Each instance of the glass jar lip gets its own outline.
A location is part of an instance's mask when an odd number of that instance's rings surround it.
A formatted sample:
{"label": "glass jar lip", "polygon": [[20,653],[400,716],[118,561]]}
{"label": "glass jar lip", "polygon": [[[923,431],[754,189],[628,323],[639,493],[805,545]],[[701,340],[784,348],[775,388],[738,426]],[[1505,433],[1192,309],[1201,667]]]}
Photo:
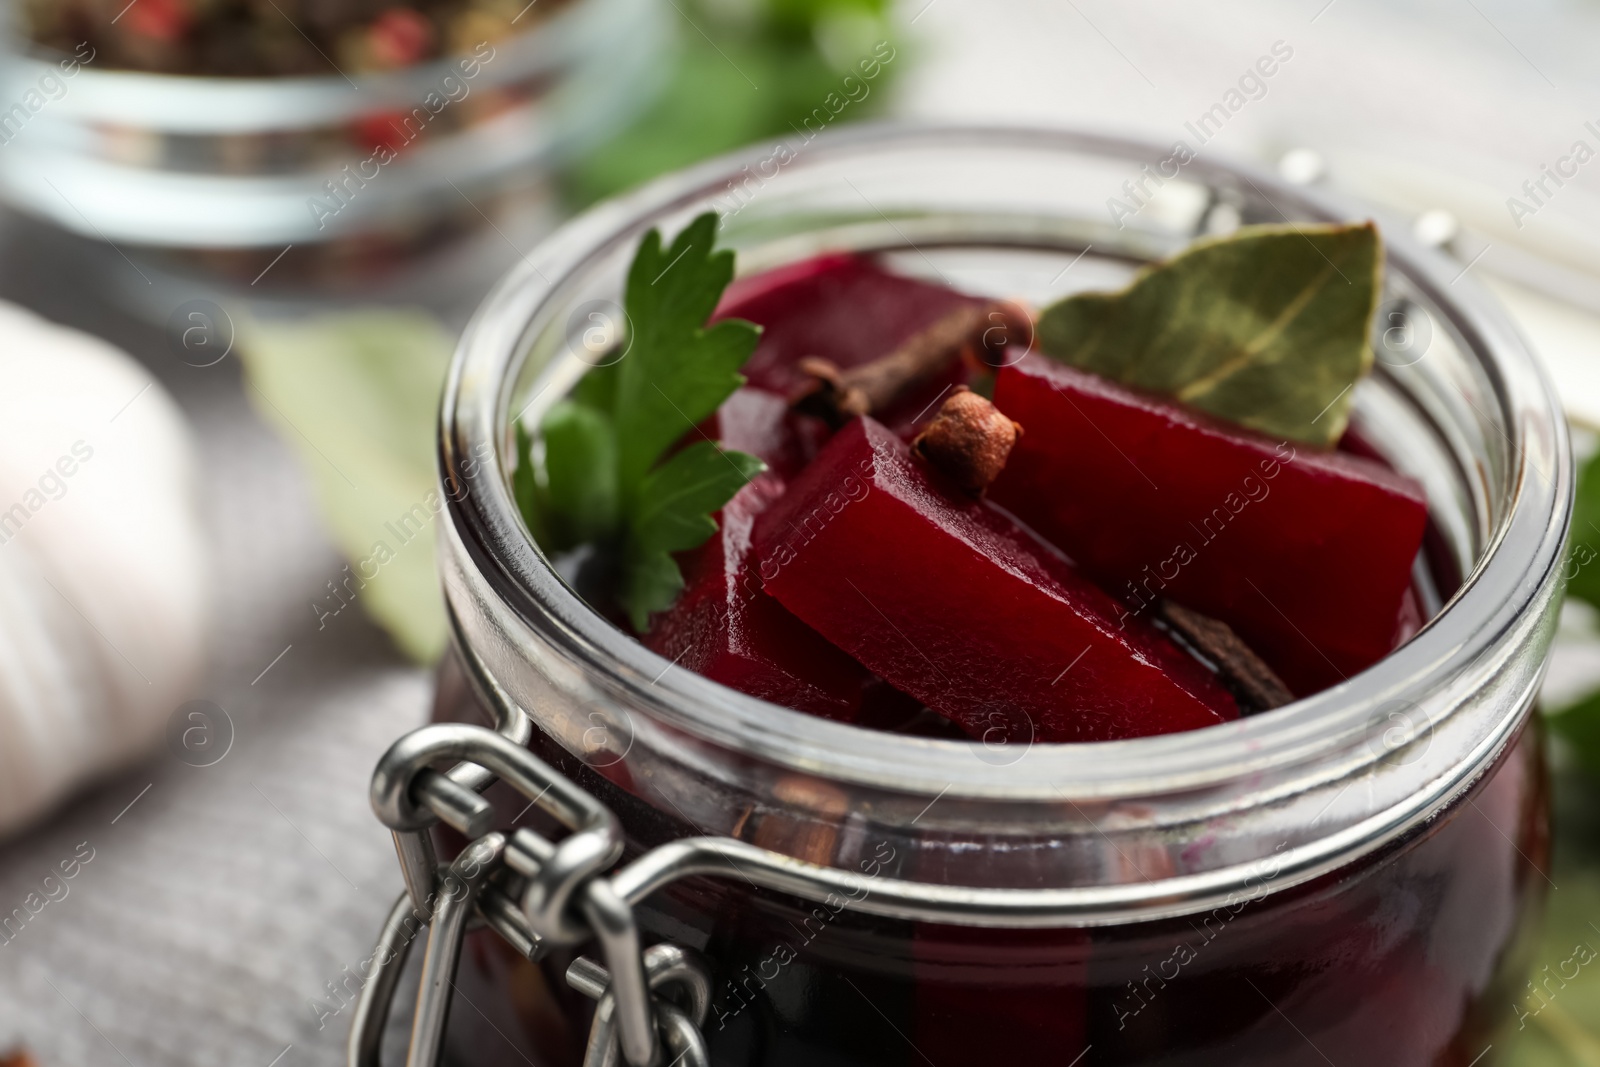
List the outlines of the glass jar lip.
{"label": "glass jar lip", "polygon": [[[1383,757],[1362,742],[1393,701],[1444,689],[1467,674],[1555,594],[1571,506],[1572,460],[1559,403],[1545,375],[1502,310],[1443,253],[1425,248],[1405,233],[1385,233],[1387,262],[1445,315],[1491,383],[1507,454],[1506,505],[1463,584],[1422,632],[1382,661],[1339,685],[1275,711],[1198,731],[1116,742],[1035,745],[1002,768],[973,755],[977,744],[865,731],[760,701],[672,665],[589,607],[559,576],[531,540],[518,514],[504,470],[474,478],[468,456],[506,455],[507,410],[530,330],[563,280],[593,256],[614,251],[660,219],[712,200],[733,179],[771,153],[757,146],[664,177],[582,213],[542,242],[485,300],[464,333],[447,382],[441,417],[441,462],[448,484],[472,483],[471,493],[447,493],[449,537],[464,550],[503,604],[603,689],[633,709],[694,738],[792,771],[921,795],[1061,801],[1063,783],[1078,797],[1135,797],[1184,792],[1337,756],[1343,773]],[[1117,136],[1058,128],[871,123],[817,135],[800,158],[818,161],[912,149],[1007,149],[1107,156],[1138,162],[1165,157],[1168,146]],[[1186,166],[1204,182],[1248,183],[1281,212],[1287,206],[1304,218],[1340,221],[1362,214],[1324,191],[1292,186],[1251,164],[1200,157]],[[1520,723],[1524,704],[1480,709],[1498,719],[1457,768],[1460,781],[1494,758]],[[1460,705],[1424,710],[1430,728]]]}

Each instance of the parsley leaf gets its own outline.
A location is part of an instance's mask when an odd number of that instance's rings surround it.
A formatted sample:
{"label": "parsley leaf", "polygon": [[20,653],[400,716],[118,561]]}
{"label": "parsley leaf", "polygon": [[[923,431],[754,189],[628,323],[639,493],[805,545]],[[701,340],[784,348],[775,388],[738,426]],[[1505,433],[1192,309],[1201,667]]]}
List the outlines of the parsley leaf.
{"label": "parsley leaf", "polygon": [[756,347],[760,330],[751,323],[729,319],[704,328],[734,271],[733,252],[713,250],[717,216],[709,212],[697,218],[665,249],[658,231],[651,231],[643,240],[628,274],[625,302],[629,328],[628,350],[619,364],[615,410],[619,482],[624,500],[631,503],[648,470],[665,449],[711,414],[745,380],[738,372]]}
{"label": "parsley leaf", "polygon": [[705,326],[733,275],[734,253],[714,250],[717,215],[708,212],[697,218],[666,248],[657,230],[645,236],[628,273],[625,300],[629,328],[625,351],[618,362],[588,372],[568,398],[553,406],[542,422],[543,480],[535,478],[536,454],[519,427],[519,467],[515,488],[530,528],[549,549],[562,550],[590,541],[620,549],[623,565],[621,600],[636,630],[644,631],[651,614],[670,607],[685,584],[672,554],[697,547],[717,532],[713,515],[764,466],[757,457],[722,450],[710,441],[698,441],[661,462],[661,457],[719,407],[745,381],[739,371],[756,347],[759,327],[731,319]]}
{"label": "parsley leaf", "polygon": [[564,400],[553,407],[543,421],[546,479],[545,498],[551,519],[549,533],[556,546],[571,547],[586,541],[607,539],[617,528],[619,517],[615,437],[609,416],[591,406]]}
{"label": "parsley leaf", "polygon": [[765,466],[758,458],[744,453],[724,451],[710,441],[698,441],[647,474],[635,498],[636,506],[630,511],[623,597],[635,629],[643,631],[651,613],[670,607],[683,587],[681,572],[670,554],[698,546],[716,533],[718,524],[710,517]]}
{"label": "parsley leaf", "polygon": [[515,426],[515,439],[517,464],[512,476],[513,497],[535,542],[549,543],[550,539],[544,517],[545,508],[541,504],[541,492],[536,478],[533,454],[533,437],[519,421]]}

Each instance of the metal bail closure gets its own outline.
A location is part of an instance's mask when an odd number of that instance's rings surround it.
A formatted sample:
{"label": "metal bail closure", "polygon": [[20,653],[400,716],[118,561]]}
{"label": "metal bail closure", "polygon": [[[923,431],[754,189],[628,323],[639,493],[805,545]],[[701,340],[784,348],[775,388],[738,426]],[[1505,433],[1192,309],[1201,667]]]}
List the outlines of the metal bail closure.
{"label": "metal bail closure", "polygon": [[454,975],[467,929],[478,896],[489,874],[501,864],[506,838],[498,833],[490,833],[464,849],[438,883],[438,897],[425,950],[413,1024],[408,1067],[432,1067],[437,1062],[450,1006]]}
{"label": "metal bail closure", "polygon": [[347,1061],[350,1067],[379,1067],[382,1037],[397,987],[416,934],[425,927],[429,930],[415,1010],[408,1063],[414,1067],[432,1067],[438,1055],[450,1003],[451,984],[469,922],[487,887],[490,876],[502,867],[506,837],[493,832],[467,846],[426,895],[428,909],[415,908],[409,891],[400,895],[387,918],[371,959],[372,965],[355,1007]]}
{"label": "metal bail closure", "polygon": [[[494,810],[465,781],[481,789],[490,779],[460,773],[475,765],[500,777],[571,831],[567,837],[555,843],[524,827],[507,840],[496,833],[477,842],[494,841],[495,857],[525,879],[521,909],[525,924],[506,921],[504,904],[494,897],[484,916],[498,929],[510,929],[520,950],[531,957],[544,945],[571,945],[597,938],[614,979],[614,1011],[620,1051],[632,1067],[655,1067],[660,1048],[638,933],[630,905],[601,876],[621,858],[621,825],[603,805],[513,740],[479,726],[441,724],[422,728],[398,740],[380,760],[372,781],[371,800],[376,815],[395,832],[397,851],[412,901],[425,915],[432,906],[435,860],[427,829],[440,819],[464,833],[484,833],[493,822]],[[434,914],[410,1056],[411,1067],[430,1067],[436,1060],[448,1003],[446,992],[468,921],[476,907],[484,863],[470,860],[476,882],[455,868],[468,858],[469,848],[450,871],[472,889],[459,900],[442,901]],[[465,760],[446,775],[432,769],[432,765],[445,760]]]}
{"label": "metal bail closure", "polygon": [[[711,988],[707,967],[698,956],[679,946],[664,943],[653,946],[643,954],[643,965],[661,1035],[673,1067],[707,1067],[709,1059],[701,1029],[710,1008]],[[584,1067],[620,1067],[617,1015],[621,1008],[612,986],[612,976],[605,968],[585,957],[578,957],[567,970],[569,986],[598,1002],[586,1049]],[[676,993],[676,1000],[667,998]]]}

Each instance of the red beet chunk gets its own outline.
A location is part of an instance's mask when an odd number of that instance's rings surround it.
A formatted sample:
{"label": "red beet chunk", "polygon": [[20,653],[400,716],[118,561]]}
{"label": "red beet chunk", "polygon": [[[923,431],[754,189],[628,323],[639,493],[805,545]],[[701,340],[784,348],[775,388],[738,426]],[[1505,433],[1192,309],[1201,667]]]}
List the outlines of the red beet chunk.
{"label": "red beet chunk", "polygon": [[723,448],[745,452],[757,456],[780,478],[789,479],[798,473],[826,441],[827,429],[820,421],[791,413],[786,399],[770,392],[746,387],[736,390],[695,432],[685,436],[684,446],[703,438],[719,442]]}
{"label": "red beet chunk", "polygon": [[769,305],[764,303],[775,293],[804,283],[811,279],[845,269],[857,261],[858,257],[851,253],[828,253],[792,263],[756,274],[734,279],[725,290],[714,318],[722,318],[741,313],[729,309]]}
{"label": "red beet chunk", "polygon": [[[744,369],[750,386],[788,397],[809,382],[794,366],[805,356],[818,356],[846,369],[879,358],[956,308],[981,301],[944,286],[891,274],[864,257],[834,254],[815,258],[746,279],[731,285],[714,317],[747,319],[764,327],[760,343]],[[945,388],[964,381],[967,373],[958,363],[949,374],[907,398],[880,419],[898,430],[905,430]]]}
{"label": "red beet chunk", "polygon": [[1390,651],[1428,514],[1422,487],[1369,459],[1276,441],[1216,422],[1174,402],[1133,392],[1105,380],[1032,355],[999,374],[994,403],[1027,429],[990,494],[1099,579],[1137,615],[1148,616],[1152,601],[1163,596],[1225,621],[1302,697],[1370,666]]}
{"label": "red beet chunk", "polygon": [[864,694],[884,688],[861,665],[820,637],[763,592],[748,559],[751,529],[755,516],[783,493],[783,482],[771,474],[762,474],[745,487],[722,509],[719,533],[689,556],[685,565],[686,589],[672,609],[656,618],[645,644],[682,667],[761,699],[841,721],[854,721],[861,712]]}
{"label": "red beet chunk", "polygon": [[785,494],[758,518],[753,537],[764,587],[794,614],[892,684],[985,740],[1093,741],[1142,736],[1212,725],[1238,716],[1235,704],[1210,673],[1141,621],[1119,628],[1117,604],[995,506],[956,495],[881,424],[860,418],[842,429]]}

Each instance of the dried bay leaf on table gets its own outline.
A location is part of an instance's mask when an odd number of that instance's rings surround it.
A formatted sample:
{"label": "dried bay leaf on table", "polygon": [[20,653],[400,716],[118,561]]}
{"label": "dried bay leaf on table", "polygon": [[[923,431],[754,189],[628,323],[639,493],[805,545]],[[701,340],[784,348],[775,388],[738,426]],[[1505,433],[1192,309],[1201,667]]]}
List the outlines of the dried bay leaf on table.
{"label": "dried bay leaf on table", "polygon": [[1382,248],[1375,225],[1250,226],[1226,237],[1200,241],[1168,261],[1144,268],[1122,292],[1073,294],[1042,311],[1036,332],[1041,350],[1070,365],[1140,389],[1168,395],[1221,418],[1273,436],[1325,446],[1336,442],[1347,424],[1353,385],[1372,367],[1371,324],[1379,296]]}
{"label": "dried bay leaf on table", "polygon": [[[239,334],[251,402],[297,454],[310,478],[332,538],[351,564],[350,575],[363,571],[373,577],[357,589],[355,599],[413,661],[432,662],[442,652],[447,631],[435,560],[435,511],[439,504],[436,485],[435,440],[439,401],[455,340],[436,319],[422,310],[370,309],[288,322],[250,322]],[[312,590],[308,614],[330,609],[339,603],[326,586]],[[344,571],[327,576],[337,585],[347,579]]]}

